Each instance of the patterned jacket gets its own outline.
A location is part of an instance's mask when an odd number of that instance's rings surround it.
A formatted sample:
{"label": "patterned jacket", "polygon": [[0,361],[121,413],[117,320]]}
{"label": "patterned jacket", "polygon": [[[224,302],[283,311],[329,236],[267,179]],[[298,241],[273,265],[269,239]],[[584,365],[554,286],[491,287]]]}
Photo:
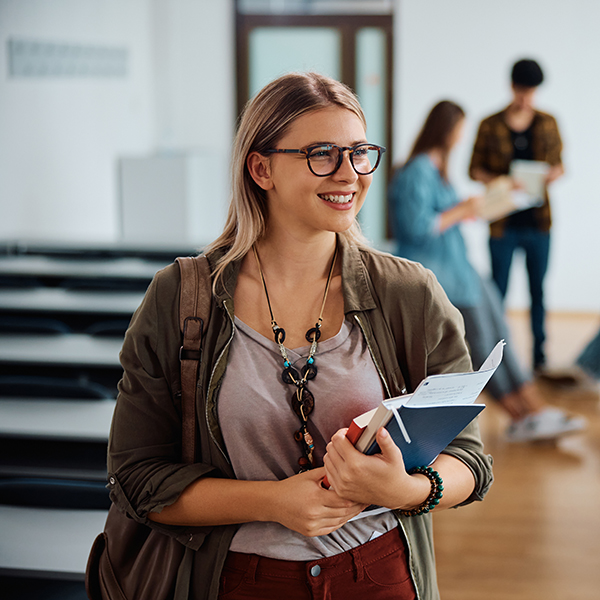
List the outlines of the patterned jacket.
{"label": "patterned jacket", "polygon": [[[483,120],[480,125],[476,139],[469,169],[469,174],[473,179],[476,169],[482,169],[496,176],[508,174],[514,151],[509,128],[505,119],[506,109]],[[552,166],[561,164],[562,143],[556,120],[553,116],[539,111],[535,111],[532,127],[532,141],[533,160],[546,162]],[[549,232],[551,225],[551,211],[548,194],[546,189],[545,200],[543,205],[534,209],[536,222],[541,232]],[[492,237],[501,237],[508,219],[504,218],[490,224],[490,232]]]}

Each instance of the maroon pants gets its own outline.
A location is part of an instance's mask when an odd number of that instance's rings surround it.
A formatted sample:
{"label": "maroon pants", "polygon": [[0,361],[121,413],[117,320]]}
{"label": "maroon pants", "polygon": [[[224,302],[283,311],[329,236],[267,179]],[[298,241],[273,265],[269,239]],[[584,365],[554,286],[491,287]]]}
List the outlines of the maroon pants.
{"label": "maroon pants", "polygon": [[405,547],[397,528],[354,549],[338,555],[308,562],[279,560],[229,551],[222,574],[219,598],[228,600],[416,600],[416,594],[410,575]]}

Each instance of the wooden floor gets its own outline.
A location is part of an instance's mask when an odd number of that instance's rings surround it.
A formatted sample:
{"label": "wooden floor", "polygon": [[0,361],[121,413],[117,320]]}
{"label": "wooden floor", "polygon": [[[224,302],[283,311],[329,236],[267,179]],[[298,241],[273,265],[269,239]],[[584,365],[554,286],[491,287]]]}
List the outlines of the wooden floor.
{"label": "wooden floor", "polygon": [[[597,390],[573,392],[537,383],[550,403],[584,415],[590,420],[587,432],[566,438],[557,443],[509,444],[502,436],[508,422],[505,413],[490,401],[480,420],[486,450],[494,457],[495,482],[484,502],[440,513],[434,519],[439,584],[442,600],[600,600],[600,404]],[[600,317],[592,315],[551,315],[548,324],[548,355],[550,365],[559,366],[570,364],[597,329]],[[510,321],[513,343],[524,360],[528,360],[530,343],[526,314],[511,314]]]}

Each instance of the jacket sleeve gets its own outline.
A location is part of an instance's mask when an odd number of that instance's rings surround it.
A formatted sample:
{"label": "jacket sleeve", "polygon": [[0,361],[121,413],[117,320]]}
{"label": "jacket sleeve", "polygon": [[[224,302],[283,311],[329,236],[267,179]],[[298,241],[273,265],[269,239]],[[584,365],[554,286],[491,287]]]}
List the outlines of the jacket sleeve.
{"label": "jacket sleeve", "polygon": [[389,193],[390,204],[392,209],[394,234],[396,239],[411,244],[419,245],[431,238],[439,236],[439,212],[435,210],[434,203],[436,192],[431,178],[419,162],[414,162],[398,172],[390,184]]}
{"label": "jacket sleeve", "polygon": [[489,162],[487,158],[489,143],[489,138],[491,134],[490,127],[486,119],[480,123],[476,137],[469,168],[469,174],[472,179],[474,179],[474,174],[477,169],[480,169],[490,171]]}
{"label": "jacket sleeve", "polygon": [[[464,338],[464,326],[462,317],[459,312],[450,302],[434,276],[430,272],[424,306],[424,322],[436,326],[426,326],[425,341],[428,355],[427,366],[428,374],[472,371],[470,356]],[[477,500],[482,500],[493,482],[492,467],[492,457],[484,452],[477,419],[474,419],[443,452],[460,460],[467,465],[474,475],[475,487],[470,497],[460,505],[465,505]]]}
{"label": "jacket sleeve", "polygon": [[557,123],[555,117],[550,117],[547,130],[547,162],[552,166],[562,164],[562,142]]}
{"label": "jacket sleeve", "polygon": [[[150,286],[141,305],[135,313],[126,334],[120,358],[124,373],[118,387],[119,391],[109,439],[108,468],[111,499],[121,510],[137,521],[161,530],[178,539],[183,528],[160,525],[147,519],[148,512],[160,512],[162,508],[175,502],[186,487],[195,480],[214,471],[213,467],[204,463],[183,464],[181,460],[181,416],[180,379],[178,352],[181,342],[178,317],[179,307],[179,270],[177,265],[172,265],[157,274]],[[190,528],[186,528],[185,542],[190,541]]]}

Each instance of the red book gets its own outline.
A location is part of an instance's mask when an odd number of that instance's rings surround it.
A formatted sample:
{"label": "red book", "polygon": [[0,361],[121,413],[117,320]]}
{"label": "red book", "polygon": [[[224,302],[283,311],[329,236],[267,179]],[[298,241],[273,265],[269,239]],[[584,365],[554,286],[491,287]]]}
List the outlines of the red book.
{"label": "red book", "polygon": [[[371,419],[378,409],[376,408],[360,415],[353,420],[348,429],[346,435],[350,442],[355,446],[369,424]],[[326,475],[322,482],[323,487],[329,489],[330,484]]]}
{"label": "red book", "polygon": [[[406,404],[410,397],[406,395],[385,401],[377,408],[361,415],[353,420],[346,434],[351,443],[361,452],[371,455],[381,452],[375,438],[380,427],[385,426],[393,440],[402,452],[404,463],[407,470],[420,466],[429,465],[446,447],[483,409],[485,405],[472,403],[464,404],[434,404],[413,406]],[[329,488],[330,484],[325,476],[323,486]]]}
{"label": "red book", "polygon": [[[385,400],[377,407],[355,418],[348,429],[346,436],[359,451],[369,455],[380,452],[376,439],[376,434],[380,427],[385,426],[393,440],[402,452],[405,468],[409,470],[418,466],[429,465],[446,447],[483,409],[484,405],[474,403],[502,360],[504,340],[500,340],[496,345],[480,369],[473,372],[430,375],[421,382],[413,394],[406,394]],[[321,484],[328,489],[330,484],[326,477]]]}

